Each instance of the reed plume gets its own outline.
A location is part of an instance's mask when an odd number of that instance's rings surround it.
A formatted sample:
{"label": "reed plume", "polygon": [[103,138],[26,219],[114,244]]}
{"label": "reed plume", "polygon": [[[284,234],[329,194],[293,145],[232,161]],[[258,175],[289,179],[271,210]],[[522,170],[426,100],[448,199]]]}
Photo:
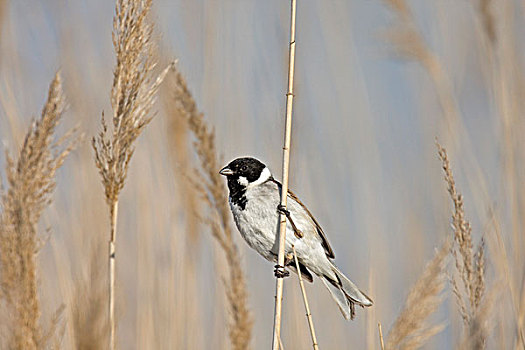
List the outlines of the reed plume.
{"label": "reed plume", "polygon": [[95,153],[95,162],[102,178],[107,203],[111,208],[118,203],[118,198],[126,178],[130,160],[133,154],[134,148],[133,144],[153,117],[150,112],[155,100],[156,93],[167,72],[168,67],[154,79],[153,72],[156,65],[153,54],[154,46],[152,39],[153,26],[148,20],[148,15],[151,9],[151,0],[142,1],[134,0],[117,0],[113,26],[113,43],[116,55],[116,62],[111,93],[111,104],[113,112],[112,121],[112,131],[108,127],[103,114],[101,119],[102,131],[94,137],[92,142]]}
{"label": "reed plume", "polygon": [[206,122],[202,113],[200,113],[184,78],[177,69],[175,74],[174,95],[177,111],[187,119],[190,130],[194,137],[193,146],[199,160],[199,165],[191,175],[197,176],[197,180],[192,181],[191,185],[197,188],[204,202],[214,209],[214,218],[203,218],[204,223],[209,224],[212,235],[223,251],[228,265],[228,275],[225,282],[226,294],[230,310],[231,320],[229,324],[229,336],[232,349],[239,350],[250,348],[250,344],[253,322],[248,305],[248,295],[244,273],[238,248],[233,239],[227,193],[221,178],[218,173],[220,166],[217,150],[215,144],[215,135]]}
{"label": "reed plume", "polygon": [[91,142],[95,153],[95,163],[101,175],[110,216],[109,265],[109,301],[110,349],[115,349],[115,320],[114,316],[115,288],[115,245],[117,228],[118,200],[126,178],[130,161],[134,151],[134,143],[152,119],[151,109],[155,101],[157,91],[167,72],[169,67],[163,70],[159,75],[155,77],[153,71],[156,65],[154,57],[154,44],[152,39],[153,25],[148,18],[153,0],[117,0],[113,24],[113,44],[116,56],[116,64],[113,75],[113,83],[111,91],[112,121],[112,130],[109,129],[103,114],[101,122],[102,130]]}
{"label": "reed plume", "polygon": [[384,348],[388,350],[397,349],[407,350],[420,348],[432,337],[443,329],[443,324],[433,325],[429,325],[427,320],[436,310],[443,300],[443,292],[446,280],[446,259],[449,254],[450,248],[450,243],[446,240],[427,266],[420,277],[412,287],[407,297],[405,304],[390,331]]}
{"label": "reed plume", "polygon": [[61,308],[57,313],[54,321],[49,329],[44,329],[39,322],[41,312],[37,288],[37,266],[36,255],[42,244],[42,240],[37,231],[37,224],[43,211],[52,202],[52,195],[56,186],[55,179],[56,173],[75,144],[71,142],[72,130],[56,141],[54,134],[63,113],[65,105],[60,76],[57,72],[50,85],[47,100],[39,119],[33,122],[26,135],[21,149],[16,160],[6,154],[7,191],[3,191],[1,199],[0,236],[0,294],[2,309],[8,313],[8,337],[6,348],[13,349],[31,349],[44,348],[53,337],[58,326]]}
{"label": "reed plume", "polygon": [[476,329],[480,343],[484,343],[486,335],[481,334],[480,327],[475,325],[476,321],[476,317],[479,313],[485,290],[485,246],[483,237],[475,250],[472,240],[472,229],[470,224],[465,217],[463,197],[458,191],[456,187],[446,149],[436,142],[444,173],[444,177],[447,184],[450,197],[454,205],[454,211],[452,215],[452,223],[454,242],[451,252],[454,258],[456,274],[451,278],[455,299],[467,331]]}

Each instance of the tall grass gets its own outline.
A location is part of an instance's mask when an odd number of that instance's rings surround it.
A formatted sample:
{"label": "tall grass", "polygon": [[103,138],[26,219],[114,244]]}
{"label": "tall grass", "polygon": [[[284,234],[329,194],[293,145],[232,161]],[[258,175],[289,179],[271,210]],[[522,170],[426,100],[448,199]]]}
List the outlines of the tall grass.
{"label": "tall grass", "polygon": [[47,100],[39,119],[33,122],[26,135],[22,146],[16,159],[6,156],[6,170],[8,187],[2,194],[0,225],[0,302],[4,319],[2,323],[3,329],[2,347],[12,349],[41,349],[53,344],[58,326],[59,311],[50,326],[40,324],[41,309],[38,293],[37,261],[36,256],[45,241],[45,236],[38,233],[37,226],[43,211],[50,204],[56,184],[55,175],[74,145],[71,141],[71,133],[66,133],[63,137],[56,139],[55,132],[65,107],[65,100],[62,90],[61,77],[57,74],[50,85]]}
{"label": "tall grass", "polygon": [[[470,223],[466,220],[464,208],[463,197],[457,190],[446,150],[437,142],[438,153],[441,160],[446,182],[448,186],[448,191],[454,206],[454,211],[452,217],[452,225],[454,233],[454,244],[451,253],[454,258],[456,272],[451,279],[454,295],[461,315],[467,330],[473,327],[475,315],[479,313],[485,292],[485,246],[483,238],[475,250],[472,240],[472,229]],[[484,343],[486,336],[480,333],[479,335],[481,343]]]}
{"label": "tall grass", "polygon": [[115,304],[115,264],[118,205],[120,193],[124,186],[128,171],[130,161],[134,151],[133,144],[152,119],[150,112],[159,86],[167,73],[167,68],[157,78],[152,75],[156,64],[154,60],[152,35],[153,27],[148,18],[151,7],[153,1],[123,0],[117,0],[113,25],[113,43],[117,61],[115,66],[113,83],[111,91],[111,102],[113,113],[111,131],[102,115],[102,130],[98,136],[94,137],[92,142],[95,153],[95,163],[102,178],[107,203],[109,207],[110,222],[109,249],[108,257],[109,263],[109,301],[110,349],[115,349],[116,343],[115,337],[116,325],[114,308]]}
{"label": "tall grass", "polygon": [[194,138],[193,145],[199,160],[199,165],[190,174],[186,174],[189,181],[189,185],[195,187],[199,192],[201,199],[213,210],[209,217],[201,217],[202,221],[208,225],[214,238],[221,248],[227,261],[228,275],[225,281],[226,295],[228,302],[231,319],[229,326],[230,343],[233,349],[240,350],[250,348],[251,336],[253,323],[251,313],[248,306],[248,295],[242,263],[238,248],[233,238],[233,231],[230,218],[230,210],[228,206],[228,196],[224,185],[218,171],[222,162],[219,161],[215,141],[215,135],[206,122],[202,113],[198,109],[184,78],[180,72],[175,71],[174,97],[178,112],[186,118]]}

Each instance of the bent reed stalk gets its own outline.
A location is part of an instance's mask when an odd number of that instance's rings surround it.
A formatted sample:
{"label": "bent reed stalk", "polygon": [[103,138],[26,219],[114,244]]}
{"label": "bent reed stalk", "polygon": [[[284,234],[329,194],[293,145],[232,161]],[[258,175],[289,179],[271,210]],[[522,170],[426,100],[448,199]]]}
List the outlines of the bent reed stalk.
{"label": "bent reed stalk", "polygon": [[[295,49],[296,45],[295,40],[296,14],[296,0],[291,0],[290,38],[289,47],[288,78],[288,87],[286,97],[286,116],[283,153],[282,179],[281,200],[280,205],[286,209],[289,177],[289,166],[291,138],[293,99],[294,68],[295,60]],[[279,346],[282,313],[282,305],[284,282],[283,278],[277,278],[276,283],[276,291],[274,317],[273,339],[272,350],[278,350]],[[281,212],[279,216],[280,223],[279,226],[279,239],[278,266],[284,266],[285,252],[286,216]]]}
{"label": "bent reed stalk", "polygon": [[194,137],[193,146],[200,165],[186,178],[194,188],[200,199],[213,209],[212,217],[202,217],[197,213],[192,213],[199,216],[202,221],[210,227],[212,236],[217,242],[224,253],[228,271],[224,284],[231,317],[229,324],[229,336],[232,349],[237,350],[245,350],[250,348],[253,324],[253,318],[248,303],[248,294],[245,275],[238,247],[233,238],[230,211],[228,204],[228,196],[226,189],[218,172],[220,162],[215,142],[215,134],[200,112],[183,76],[179,71],[175,69],[173,85],[176,112],[188,122],[188,127]]}

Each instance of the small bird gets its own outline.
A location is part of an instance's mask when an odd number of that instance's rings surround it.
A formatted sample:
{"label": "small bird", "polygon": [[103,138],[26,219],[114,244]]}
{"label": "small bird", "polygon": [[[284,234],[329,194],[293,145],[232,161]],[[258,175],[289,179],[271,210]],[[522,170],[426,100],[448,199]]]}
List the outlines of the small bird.
{"label": "small bird", "polygon": [[269,169],[257,159],[247,157],[236,159],[220,170],[220,174],[226,176],[229,190],[229,204],[237,227],[247,244],[270,262],[277,262],[279,242],[277,238],[279,229],[279,213],[285,214],[287,218],[287,223],[285,253],[285,267],[276,265],[275,277],[285,277],[290,274],[285,269],[286,266],[297,274],[291,246],[295,246],[301,274],[308,282],[313,282],[312,272],[319,277],[337,303],[345,319],[353,319],[355,315],[355,304],[364,307],[372,306],[372,300],[366,295],[336,267],[332,261],[335,256],[322,229],[317,221],[296,195],[288,190],[287,205],[286,209],[280,206],[281,183],[274,179]]}

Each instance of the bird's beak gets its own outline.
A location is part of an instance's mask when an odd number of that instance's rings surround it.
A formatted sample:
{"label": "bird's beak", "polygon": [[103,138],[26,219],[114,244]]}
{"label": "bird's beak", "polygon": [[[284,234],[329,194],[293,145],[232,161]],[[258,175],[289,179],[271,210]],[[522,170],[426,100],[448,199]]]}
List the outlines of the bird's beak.
{"label": "bird's beak", "polygon": [[226,176],[233,175],[234,174],[232,170],[227,166],[225,167],[219,171],[219,174],[224,175],[222,176]]}

